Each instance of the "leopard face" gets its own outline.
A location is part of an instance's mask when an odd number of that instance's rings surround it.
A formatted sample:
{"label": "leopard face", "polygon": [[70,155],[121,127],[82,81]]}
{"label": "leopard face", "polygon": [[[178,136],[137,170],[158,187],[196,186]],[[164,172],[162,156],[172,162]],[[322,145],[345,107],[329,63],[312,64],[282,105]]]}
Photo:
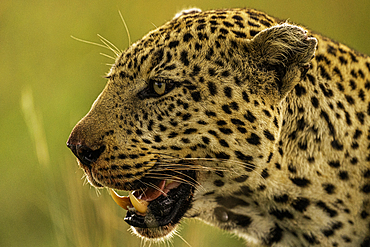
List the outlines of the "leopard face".
{"label": "leopard face", "polygon": [[[308,206],[318,202],[314,195],[315,188],[307,192],[306,186],[317,183],[310,179],[315,171],[293,166],[296,157],[301,158],[295,146],[307,144],[308,137],[325,139],[325,134],[319,130],[315,133],[298,136],[298,145],[287,135],[293,133],[300,112],[292,113],[295,117],[286,118],[295,104],[290,96],[293,92],[308,93],[301,83],[309,81],[317,67],[313,59],[319,36],[314,37],[302,28],[279,21],[260,12],[248,9],[205,11],[194,9],[184,12],[138,41],[119,56],[107,76],[107,85],[88,113],[74,128],[67,143],[76,156],[90,183],[96,187],[132,191],[132,197],[121,199],[128,210],[125,220],[140,235],[147,238],[161,238],[170,234],[183,217],[195,217],[249,239],[268,245],[294,243],[319,243],[324,228],[333,223],[321,223],[315,218],[310,228],[301,227],[299,233],[292,232],[296,222],[302,223]],[[330,212],[330,207],[324,202],[317,207]],[[290,150],[290,156],[283,155],[286,150]],[[297,212],[298,217],[291,212],[291,207]]]}

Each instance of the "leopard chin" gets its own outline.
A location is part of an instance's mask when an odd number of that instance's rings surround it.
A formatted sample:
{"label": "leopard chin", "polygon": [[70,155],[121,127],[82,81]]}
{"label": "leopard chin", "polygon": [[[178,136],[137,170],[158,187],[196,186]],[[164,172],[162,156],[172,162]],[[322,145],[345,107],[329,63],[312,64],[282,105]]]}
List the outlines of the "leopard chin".
{"label": "leopard chin", "polygon": [[155,241],[156,239],[160,241],[164,239],[169,239],[173,236],[176,231],[178,224],[174,224],[176,225],[170,225],[154,228],[145,228],[135,227],[131,227],[132,233],[139,237],[141,237],[147,239],[153,240]]}

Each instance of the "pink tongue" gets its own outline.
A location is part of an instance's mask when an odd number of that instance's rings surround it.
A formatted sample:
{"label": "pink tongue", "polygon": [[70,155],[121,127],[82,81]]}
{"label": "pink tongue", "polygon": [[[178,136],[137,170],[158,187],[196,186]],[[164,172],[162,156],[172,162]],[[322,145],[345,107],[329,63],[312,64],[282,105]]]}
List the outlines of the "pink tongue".
{"label": "pink tongue", "polygon": [[148,201],[152,201],[159,197],[161,195],[167,195],[163,192],[164,190],[165,184],[165,180],[162,180],[155,188],[149,187],[145,190],[146,191],[139,196],[138,195],[138,199],[144,200],[150,202]]}

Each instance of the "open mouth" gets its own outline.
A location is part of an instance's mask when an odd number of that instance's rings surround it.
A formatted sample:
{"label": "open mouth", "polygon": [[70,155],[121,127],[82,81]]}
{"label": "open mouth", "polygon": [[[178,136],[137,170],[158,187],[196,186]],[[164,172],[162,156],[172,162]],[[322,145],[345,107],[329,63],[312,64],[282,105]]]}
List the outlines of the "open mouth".
{"label": "open mouth", "polygon": [[[181,171],[171,170],[173,171],[155,175],[159,178],[157,179],[150,179],[143,176],[140,180],[136,180],[130,183],[130,187],[137,189],[130,192],[129,196],[119,196],[113,189],[108,187],[112,197],[117,204],[128,211],[124,219],[127,223],[135,228],[136,233],[144,237],[151,238],[160,238],[170,234],[174,229],[186,212],[190,209],[194,190],[194,185],[196,182],[195,170],[186,171],[182,170]],[[106,187],[103,181],[101,181],[94,176],[91,163],[96,160],[88,160],[85,156],[81,157],[75,146],[70,145],[70,147],[78,159],[80,165],[83,169],[89,182],[96,187]],[[170,179],[159,179],[161,178],[172,178]]]}
{"label": "open mouth", "polygon": [[[141,230],[147,228],[146,231],[140,231],[140,234],[150,238],[157,237],[162,237],[168,234],[180,220],[191,206],[191,201],[193,194],[194,188],[191,183],[174,180],[157,180],[154,186],[130,192],[129,196],[119,196],[113,189],[109,189],[112,197],[117,204],[126,210],[128,210],[124,220],[130,225]],[[185,176],[193,180],[195,176],[194,172],[190,172]],[[156,234],[148,233],[151,229],[157,232]],[[159,227],[161,230],[157,231]]]}

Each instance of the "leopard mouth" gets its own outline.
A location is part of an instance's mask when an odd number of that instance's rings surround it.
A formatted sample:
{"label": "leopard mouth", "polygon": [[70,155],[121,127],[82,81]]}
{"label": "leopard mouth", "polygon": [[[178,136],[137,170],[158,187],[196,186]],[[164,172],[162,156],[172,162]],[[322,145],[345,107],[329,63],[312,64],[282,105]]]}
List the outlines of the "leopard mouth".
{"label": "leopard mouth", "polygon": [[[114,190],[98,179],[92,169],[91,165],[83,161],[85,160],[78,159],[80,165],[83,169],[89,182],[94,186],[100,188],[106,187],[109,188],[110,193],[115,202],[121,207],[128,211],[124,219],[127,223],[133,227],[135,232],[143,237],[150,238],[162,238],[170,234],[176,227],[179,222],[190,208],[193,196],[194,188],[194,182],[196,183],[195,171],[180,171],[161,175],[167,178],[173,178],[164,180],[156,179],[149,179],[144,176],[139,180],[135,180],[130,184],[137,190],[130,191],[129,196],[120,196]],[[144,183],[152,186],[141,187]]]}
{"label": "leopard mouth", "polygon": [[[133,191],[127,196],[119,196],[113,189],[109,189],[112,197],[117,204],[127,211],[127,213],[124,219],[129,225],[133,226],[138,234],[144,237],[151,238],[159,238],[164,237],[173,231],[176,227],[176,226],[191,206],[191,203],[193,196],[194,187],[189,183],[172,180],[156,180],[155,186]],[[189,172],[186,177],[194,179],[195,175],[193,172]]]}

